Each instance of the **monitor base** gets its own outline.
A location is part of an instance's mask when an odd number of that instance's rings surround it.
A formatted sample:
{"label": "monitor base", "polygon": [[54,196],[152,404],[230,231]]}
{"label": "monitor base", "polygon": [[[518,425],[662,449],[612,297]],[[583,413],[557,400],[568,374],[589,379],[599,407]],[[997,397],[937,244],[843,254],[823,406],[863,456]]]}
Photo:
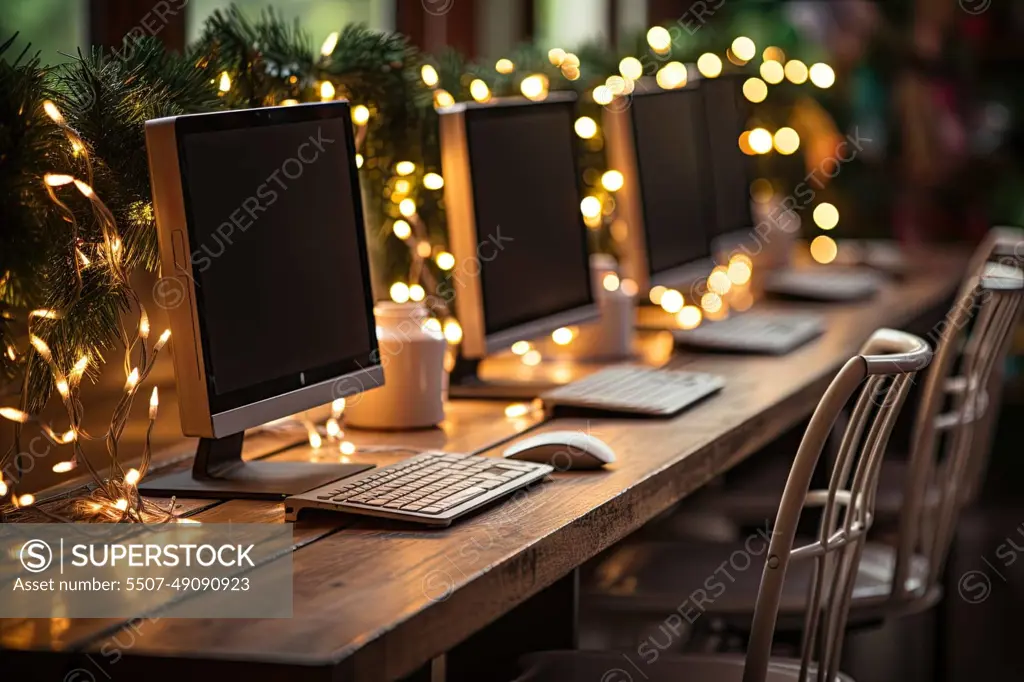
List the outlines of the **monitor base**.
{"label": "monitor base", "polygon": [[458,357],[449,377],[448,397],[454,399],[510,400],[519,401],[527,401],[535,399],[545,392],[558,386],[557,382],[549,381],[502,380],[488,380],[480,378],[478,371],[481,360],[467,359]]}
{"label": "monitor base", "polygon": [[250,499],[279,500],[291,495],[298,494],[371,469],[373,465],[302,462],[242,461],[241,454],[244,434],[240,433],[218,439],[201,438],[192,470],[173,473],[143,480],[138,487],[143,494],[158,497],[177,497],[210,499]]}

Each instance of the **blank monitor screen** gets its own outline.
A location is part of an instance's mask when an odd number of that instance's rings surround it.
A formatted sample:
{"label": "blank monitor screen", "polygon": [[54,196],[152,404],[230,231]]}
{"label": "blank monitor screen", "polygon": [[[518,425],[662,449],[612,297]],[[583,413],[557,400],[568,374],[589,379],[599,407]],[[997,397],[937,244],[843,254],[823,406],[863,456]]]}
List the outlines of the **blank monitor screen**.
{"label": "blank monitor screen", "polygon": [[738,140],[746,125],[746,112],[741,100],[740,79],[736,77],[723,77],[715,79],[705,79],[701,84],[707,109],[707,118],[712,157],[712,168],[716,199],[716,225],[715,236],[750,229],[753,225],[750,203],[750,186],[753,170],[752,159],[744,154],[739,147]]}
{"label": "blank monitor screen", "polygon": [[[376,350],[364,233],[347,106],[321,106],[317,113],[300,106],[274,121],[230,114],[177,119],[177,136],[201,335],[211,408],[215,413],[307,386],[371,365],[371,353]],[[306,120],[280,122],[281,117]]]}
{"label": "blank monitor screen", "polygon": [[706,173],[708,154],[707,133],[703,103],[698,90],[694,88],[634,96],[632,104],[632,119],[649,266],[652,275],[710,256],[710,235],[714,220],[714,189]]}
{"label": "blank monitor screen", "polygon": [[486,335],[593,303],[587,248],[587,228],[582,221],[574,145],[574,103],[570,101],[467,109],[466,130],[470,161],[481,278]]}

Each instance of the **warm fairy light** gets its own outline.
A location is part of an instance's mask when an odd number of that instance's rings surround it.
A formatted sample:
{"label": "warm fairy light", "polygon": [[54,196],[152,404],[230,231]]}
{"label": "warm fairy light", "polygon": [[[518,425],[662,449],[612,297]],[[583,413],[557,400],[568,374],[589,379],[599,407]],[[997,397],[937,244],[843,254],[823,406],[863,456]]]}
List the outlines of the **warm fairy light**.
{"label": "warm fairy light", "polygon": [[791,127],[784,127],[775,132],[773,143],[775,149],[781,154],[786,155],[790,155],[796,152],[799,148],[800,142],[800,138],[797,132]]}
{"label": "warm fairy light", "polygon": [[658,54],[665,54],[669,52],[671,45],[671,36],[668,30],[660,26],[650,28],[646,35],[647,43],[654,52]]}
{"label": "warm fairy light", "polygon": [[762,79],[755,77],[751,77],[744,82],[742,89],[745,98],[752,103],[759,103],[764,101],[768,94],[768,88],[766,84]]}
{"label": "warm fairy light", "polygon": [[713,292],[706,292],[701,298],[700,306],[705,312],[713,314],[719,312],[722,308],[722,299],[720,295]]}
{"label": "warm fairy light", "polygon": [[414,284],[409,287],[409,296],[412,301],[417,302],[423,301],[425,297],[425,290],[420,284]]}
{"label": "warm fairy light", "polygon": [[336,418],[331,418],[327,420],[326,425],[327,434],[333,438],[337,437],[341,432],[341,428]]}
{"label": "warm fairy light", "polygon": [[762,52],[762,57],[765,62],[772,61],[783,63],[787,60],[784,51],[780,48],[776,46],[769,46]]}
{"label": "warm fairy light", "polygon": [[719,295],[724,295],[729,292],[732,286],[732,282],[727,273],[726,268],[718,265],[707,278],[707,286],[710,291]]}
{"label": "warm fairy light", "polygon": [[593,91],[593,98],[595,103],[603,106],[609,104],[614,99],[614,95],[610,89],[604,85],[596,87]]}
{"label": "warm fairy light", "polygon": [[353,123],[358,126],[362,126],[368,123],[370,116],[370,110],[364,105],[359,104],[352,108],[351,116]]}
{"label": "warm fairy light", "polygon": [[621,282],[617,274],[612,272],[611,272],[604,275],[602,279],[602,285],[604,289],[610,292],[617,291],[620,287]]}
{"label": "warm fairy light", "polygon": [[399,219],[394,222],[392,230],[396,237],[403,240],[408,239],[411,235],[411,227],[407,221]]}
{"label": "warm fairy light", "polygon": [[439,88],[434,93],[434,102],[435,108],[445,108],[453,106],[455,103],[455,99],[447,90]]}
{"label": "warm fairy light", "polygon": [[364,162],[364,158],[362,154],[356,152],[355,159],[357,169],[362,169]]}
{"label": "warm fairy light", "polygon": [[356,453],[356,446],[352,442],[348,441],[342,441],[339,446],[339,450],[342,454],[347,456]]}
{"label": "warm fairy light", "polygon": [[524,79],[520,86],[521,93],[527,98],[534,101],[542,100],[547,96],[549,85],[547,76],[540,74],[531,74]]}
{"label": "warm fairy light", "polygon": [[758,178],[751,183],[750,192],[751,198],[758,203],[766,203],[770,201],[774,194],[774,189],[771,182],[765,178]]}
{"label": "warm fairy light", "polygon": [[0,416],[8,420],[20,423],[24,423],[28,421],[29,415],[23,411],[10,407],[0,407]]}
{"label": "warm fairy light", "polygon": [[157,343],[154,348],[154,351],[160,350],[164,346],[171,335],[171,330],[166,328],[158,339]]}
{"label": "warm fairy light", "polygon": [[511,349],[512,353],[516,355],[520,356],[524,355],[531,350],[531,346],[529,342],[521,340],[516,342],[512,344]]}
{"label": "warm fairy light", "polygon": [[823,264],[831,263],[836,257],[838,253],[838,248],[836,243],[831,237],[824,235],[819,235],[810,243],[810,252],[813,259],[817,262]]}
{"label": "warm fairy light", "polygon": [[69,386],[66,380],[61,379],[56,382],[56,388],[61,397],[66,399],[69,394]]}
{"label": "warm fairy light", "polygon": [[824,63],[814,63],[809,70],[809,77],[812,83],[819,88],[826,89],[831,87],[835,82],[835,74],[832,68],[828,65]]}
{"label": "warm fairy light", "polygon": [[70,443],[76,440],[78,435],[76,431],[72,428],[65,432],[61,437],[61,441],[66,444]]}
{"label": "warm fairy light", "polygon": [[611,75],[606,80],[605,85],[613,96],[628,94],[627,89],[632,81],[617,75]]}
{"label": "warm fairy light", "polygon": [[433,172],[427,172],[423,178],[423,186],[429,190],[438,190],[444,187],[444,181],[442,176]]}
{"label": "warm fairy light", "polygon": [[410,161],[404,160],[396,163],[395,170],[399,176],[408,176],[415,172],[416,167],[414,163]]}
{"label": "warm fairy light", "polygon": [[500,58],[495,65],[495,70],[499,73],[508,75],[513,72],[515,68],[514,62],[506,58]]}
{"label": "warm fairy light", "polygon": [[574,128],[577,135],[583,139],[591,139],[597,134],[597,125],[593,118],[586,116],[582,116],[577,118],[574,124]]}
{"label": "warm fairy light", "polygon": [[77,179],[76,178],[73,182],[82,194],[87,197],[92,197],[94,193],[93,189],[87,184]]}
{"label": "warm fairy light", "polygon": [[392,300],[397,303],[406,303],[409,299],[409,288],[407,284],[399,281],[392,284],[389,291]]}
{"label": "warm fairy light", "polygon": [[839,221],[839,213],[837,208],[831,203],[824,202],[815,207],[812,216],[816,225],[823,230],[830,230],[836,227]]}
{"label": "warm fairy light", "polygon": [[27,507],[32,505],[35,501],[35,497],[31,494],[24,494],[17,499],[17,504],[21,507]]}
{"label": "warm fairy light", "polygon": [[773,144],[773,137],[768,130],[759,127],[751,130],[748,140],[750,148],[755,152],[759,154],[765,154],[771,151]]}
{"label": "warm fairy light", "polygon": [[152,420],[156,418],[159,405],[158,387],[154,387],[151,393],[149,404],[149,419]]}
{"label": "warm fairy light", "polygon": [[334,99],[336,92],[335,86],[329,81],[323,81],[320,86],[319,90],[321,99],[324,101],[330,101]]}
{"label": "warm fairy light", "polygon": [[785,78],[785,71],[783,65],[777,61],[764,61],[760,67],[760,75],[765,81],[771,84],[780,84]]}
{"label": "warm fairy light", "polygon": [[59,319],[59,314],[57,311],[50,309],[37,309],[29,312],[29,317],[36,317],[46,319]]}
{"label": "warm fairy light", "polygon": [[620,288],[623,293],[631,297],[636,295],[639,291],[639,286],[633,279],[625,278],[620,281]]}
{"label": "warm fairy light", "polygon": [[456,344],[462,341],[463,335],[463,330],[457,320],[453,319],[447,319],[443,326],[443,333],[446,339],[451,343]]}
{"label": "warm fairy light", "polygon": [[51,353],[48,345],[39,337],[32,335],[30,337],[30,343],[37,352],[44,360],[49,361],[51,357]]}
{"label": "warm fairy light", "polygon": [[439,77],[435,68],[429,64],[424,64],[421,68],[421,77],[425,85],[429,87],[433,87],[437,85],[439,81]]}
{"label": "warm fairy light", "polygon": [[722,73],[722,60],[716,55],[712,53],[704,53],[697,59],[697,68],[702,75],[707,78],[716,78]]}
{"label": "warm fairy light", "polygon": [[311,447],[315,449],[318,449],[322,447],[322,438],[317,431],[310,429],[308,435],[308,440]]}
{"label": "warm fairy light", "polygon": [[521,359],[522,363],[528,366],[536,366],[542,361],[542,357],[539,351],[532,349],[523,355]]}
{"label": "warm fairy light", "polygon": [[124,498],[120,498],[114,503],[114,507],[120,511],[126,511],[128,507],[128,501]]}
{"label": "warm fairy light", "polygon": [[552,65],[557,67],[561,65],[565,59],[566,53],[564,49],[560,48],[553,48],[548,51],[548,57],[549,61]]}
{"label": "warm fairy light", "polygon": [[338,42],[339,36],[339,32],[336,31],[329,34],[322,44],[320,52],[322,56],[328,56],[332,54]]}
{"label": "warm fairy light", "polygon": [[202,522],[195,519],[187,518],[180,518],[175,519],[178,524],[189,525],[201,525]]}
{"label": "warm fairy light", "polygon": [[686,85],[688,78],[687,70],[685,65],[677,61],[673,61],[662,67],[656,74],[656,81],[659,86],[664,89],[677,89]]}
{"label": "warm fairy light", "polygon": [[139,327],[139,333],[142,338],[148,338],[150,331],[150,324],[148,316],[143,310],[140,314]]}
{"label": "warm fairy light", "polygon": [[337,415],[339,415],[343,412],[345,408],[346,402],[344,398],[335,399],[332,403],[332,412]]}
{"label": "warm fairy light", "polygon": [[15,350],[12,346],[8,345],[6,349],[7,356],[11,361],[15,361],[17,358],[17,354]]}
{"label": "warm fairy light", "polygon": [[65,119],[55,104],[49,100],[44,100],[42,105],[45,113],[56,123],[59,125],[63,125],[65,123]]}
{"label": "warm fairy light", "polygon": [[399,210],[402,215],[406,217],[410,217],[416,214],[416,205],[414,199],[408,198],[401,201],[399,205]]}
{"label": "warm fairy light", "polygon": [[219,88],[220,92],[225,93],[230,91],[232,84],[231,79],[228,73],[225,71],[220,75],[219,84]]}
{"label": "warm fairy light", "polygon": [[410,191],[411,187],[410,182],[403,178],[396,181],[395,186],[395,194],[406,194]]}
{"label": "warm fairy light", "polygon": [[295,106],[299,104],[299,100],[292,98],[281,100],[280,105],[283,106]]}
{"label": "warm fairy light", "polygon": [[747,61],[740,58],[734,53],[731,48],[727,48],[725,54],[728,61],[733,64],[739,66],[745,66],[747,63]]}
{"label": "warm fairy light", "polygon": [[660,305],[662,309],[671,314],[677,313],[684,307],[684,297],[680,292],[674,289],[667,289],[662,295],[660,299]]}
{"label": "warm fairy light", "polygon": [[5,497],[9,491],[7,484],[0,478],[0,498]]}
{"label": "warm fairy light", "polygon": [[416,246],[416,250],[417,256],[424,259],[429,258],[432,252],[432,247],[428,240],[421,240]]}
{"label": "warm fairy light", "polygon": [[587,196],[582,200],[580,205],[581,213],[586,217],[594,218],[600,216],[602,212],[602,205],[600,199],[594,196]]}
{"label": "warm fairy light", "polygon": [[784,70],[786,78],[791,82],[798,85],[805,83],[808,78],[808,68],[801,60],[791,60],[785,64]]}
{"label": "warm fairy light", "polygon": [[608,192],[615,192],[621,189],[624,184],[624,178],[622,173],[617,170],[608,170],[603,174],[601,179],[602,185]]}
{"label": "warm fairy light", "polygon": [[490,101],[491,97],[491,91],[485,82],[480,79],[474,79],[470,84],[470,94],[476,102],[483,103]]}
{"label": "warm fairy light", "polygon": [[653,305],[660,305],[663,297],[667,290],[667,288],[661,285],[656,285],[650,289],[649,295],[649,299]]}
{"label": "warm fairy light", "polygon": [[752,156],[758,154],[750,147],[750,131],[743,131],[738,138],[738,146],[744,154]]}
{"label": "warm fairy light", "polygon": [[703,317],[702,311],[699,307],[692,305],[687,305],[680,310],[676,317],[677,324],[684,330],[694,329],[701,324]]}
{"label": "warm fairy light", "polygon": [[451,270],[455,264],[455,257],[450,253],[446,251],[441,251],[436,255],[435,260],[436,263],[439,268],[446,271]]}
{"label": "warm fairy light", "polygon": [[551,337],[553,342],[557,345],[565,346],[571,343],[574,337],[574,335],[571,329],[565,327],[561,327],[552,332]]}
{"label": "warm fairy light", "polygon": [[61,474],[70,472],[76,468],[75,462],[72,460],[65,461],[59,462],[53,465],[52,470],[55,473]]}
{"label": "warm fairy light", "polygon": [[73,176],[64,174],[46,173],[44,176],[44,181],[48,186],[55,187],[66,185],[72,183],[74,180]]}
{"label": "warm fairy light", "polygon": [[739,36],[732,41],[731,48],[736,57],[744,61],[749,61],[755,57],[756,53],[756,46],[753,40],[745,36]]}
{"label": "warm fairy light", "polygon": [[643,65],[637,58],[629,56],[622,59],[619,64],[619,71],[623,77],[633,80],[637,80],[641,78],[643,74]]}
{"label": "warm fairy light", "polygon": [[127,378],[124,391],[130,391],[134,389],[138,383],[139,379],[139,371],[137,367],[132,369]]}
{"label": "warm fairy light", "polygon": [[514,403],[507,406],[504,411],[506,418],[519,418],[527,415],[530,411],[530,406],[525,403]]}
{"label": "warm fairy light", "polygon": [[743,285],[750,281],[752,272],[751,267],[745,262],[735,260],[729,263],[727,270],[727,275],[731,282],[736,285]]}
{"label": "warm fairy light", "polygon": [[141,478],[140,472],[136,469],[132,468],[125,473],[124,481],[127,485],[132,486],[137,485]]}

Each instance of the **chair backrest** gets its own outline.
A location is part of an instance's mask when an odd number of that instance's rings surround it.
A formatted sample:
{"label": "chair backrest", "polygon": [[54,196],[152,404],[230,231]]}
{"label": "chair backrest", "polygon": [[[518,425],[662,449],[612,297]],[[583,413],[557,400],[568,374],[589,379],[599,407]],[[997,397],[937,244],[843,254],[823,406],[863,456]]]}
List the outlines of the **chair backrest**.
{"label": "chair backrest", "polygon": [[[894,424],[916,373],[928,365],[932,354],[927,342],[910,334],[884,329],[875,332],[859,354],[849,360],[831,383],[814,412],[794,459],[774,527],[758,596],[742,682],[764,682],[767,676],[775,627],[787,568],[791,560],[809,559],[815,561],[804,625],[800,680],[808,680],[813,658],[818,680],[834,680],[837,671],[857,566],[867,531],[871,526],[881,462]],[[811,479],[823,449],[841,413],[860,388],[860,392],[840,439],[827,490],[810,490]],[[822,508],[818,537],[809,545],[793,547],[802,510],[813,507]]]}
{"label": "chair backrest", "polygon": [[[937,329],[935,357],[924,384],[914,426],[901,512],[896,564],[890,599],[908,603],[937,587],[954,537],[960,513],[978,485],[988,454],[991,431],[996,424],[991,405],[1001,391],[1001,367],[1009,350],[1011,335],[1021,311],[1024,286],[1024,274],[1015,264],[990,262],[992,256],[1005,261],[1005,249],[1014,247],[1004,239],[989,239],[975,255],[958,301]],[[920,559],[927,560],[927,573],[922,580],[908,581]]]}

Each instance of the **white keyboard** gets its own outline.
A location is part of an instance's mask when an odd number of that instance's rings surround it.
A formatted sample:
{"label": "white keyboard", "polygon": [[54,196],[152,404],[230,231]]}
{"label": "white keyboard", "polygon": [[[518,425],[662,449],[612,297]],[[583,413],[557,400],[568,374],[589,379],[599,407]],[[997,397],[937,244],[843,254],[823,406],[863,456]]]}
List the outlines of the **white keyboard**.
{"label": "white keyboard", "polygon": [[546,409],[553,411],[560,407],[651,416],[671,416],[723,388],[725,381],[721,376],[703,373],[666,370],[637,366],[618,366],[602,370],[582,379],[544,393],[541,397]]}
{"label": "white keyboard", "polygon": [[823,316],[812,313],[766,312],[740,313],[723,321],[709,321],[692,330],[673,330],[673,336],[678,344],[706,350],[745,353],[781,355],[789,352],[820,336],[826,330]]}
{"label": "white keyboard", "polygon": [[867,299],[876,294],[884,280],[877,272],[864,268],[835,268],[827,266],[821,267],[782,270],[770,274],[764,288],[767,293],[816,301],[853,301]]}

